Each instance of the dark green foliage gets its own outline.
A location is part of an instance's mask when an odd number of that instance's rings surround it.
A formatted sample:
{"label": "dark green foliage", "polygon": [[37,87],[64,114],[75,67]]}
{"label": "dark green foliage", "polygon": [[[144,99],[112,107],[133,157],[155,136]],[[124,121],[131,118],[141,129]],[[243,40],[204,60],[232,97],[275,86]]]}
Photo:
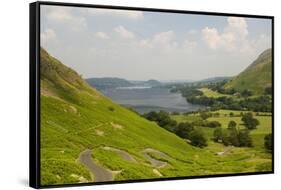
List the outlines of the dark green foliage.
{"label": "dark green foliage", "polygon": [[202,148],[208,145],[207,143],[207,139],[204,134],[202,130],[198,129],[194,129],[194,130],[190,132],[189,139],[190,140],[192,145],[195,146]]}
{"label": "dark green foliage", "polygon": [[109,106],[108,109],[113,112],[114,112],[115,109],[113,108],[115,107]]}
{"label": "dark green foliage", "polygon": [[223,132],[222,128],[221,127],[217,127],[214,131],[213,134],[214,138],[212,139],[216,142],[222,142]]}
{"label": "dark green foliage", "polygon": [[233,146],[239,146],[240,144],[238,137],[238,132],[236,128],[237,127],[234,127],[230,129],[225,129],[222,131],[222,135],[221,139],[222,143],[226,146],[232,145]]}
{"label": "dark green foliage", "polygon": [[238,125],[237,124],[235,121],[230,121],[228,124],[228,128],[231,128],[229,129],[234,128]]}
{"label": "dark green foliage", "polygon": [[216,142],[220,142],[224,144],[226,146],[230,146],[230,145],[238,147],[251,147],[252,145],[252,140],[250,136],[249,131],[248,129],[240,130],[238,131],[236,127],[236,126],[233,125],[232,127],[228,127],[227,129],[223,129],[220,127],[219,127],[214,130],[213,137],[214,135],[213,140]]}
{"label": "dark green foliage", "polygon": [[200,117],[204,120],[205,120],[210,117],[211,117],[211,114],[206,112],[200,112]]}
{"label": "dark green foliage", "polygon": [[268,95],[272,95],[272,87],[270,86],[268,87],[266,87],[265,90],[265,94]]}
{"label": "dark green foliage", "polygon": [[172,131],[174,127],[178,126],[177,125],[177,122],[170,117],[169,113],[165,112],[166,111],[161,111],[157,113],[158,112],[153,111],[152,112],[146,113],[142,116],[151,121],[155,121],[159,126],[164,128],[170,131]]}
{"label": "dark green foliage", "polygon": [[267,150],[271,152],[272,150],[272,134],[267,134],[264,138],[264,146]]}
{"label": "dark green foliage", "polygon": [[208,121],[206,125],[206,127],[213,128],[220,127],[221,125],[221,123],[217,121]]}
{"label": "dark green foliage", "polygon": [[250,112],[248,113],[247,113],[243,115],[241,120],[244,122],[245,127],[251,130],[254,129],[256,129],[259,124],[259,121],[252,116],[254,115]]}
{"label": "dark green foliage", "polygon": [[242,129],[244,130],[240,130],[238,134],[238,136],[239,142],[241,147],[251,147],[253,146],[252,142],[252,138],[250,136],[250,131],[247,129]]}
{"label": "dark green foliage", "polygon": [[188,139],[190,138],[190,134],[194,129],[194,127],[188,122],[181,122],[183,123],[179,123],[179,124],[175,129],[174,131],[176,135],[180,136],[179,137]]}
{"label": "dark green foliage", "polygon": [[227,129],[229,132],[229,141],[231,145],[236,146],[240,146],[240,142],[238,138],[238,132],[236,128],[236,127],[233,126],[233,127]]}
{"label": "dark green foliage", "polygon": [[242,91],[241,95],[244,97],[248,97],[253,95],[253,92],[247,89],[246,89]]}

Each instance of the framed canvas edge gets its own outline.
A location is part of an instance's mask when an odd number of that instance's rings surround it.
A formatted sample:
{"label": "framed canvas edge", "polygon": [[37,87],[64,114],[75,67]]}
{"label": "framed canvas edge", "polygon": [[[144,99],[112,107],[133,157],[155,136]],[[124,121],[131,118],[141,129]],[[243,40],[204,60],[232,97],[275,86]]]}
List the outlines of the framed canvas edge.
{"label": "framed canvas edge", "polygon": [[[100,185],[106,185],[130,183],[139,183],[148,182],[178,180],[195,179],[225,177],[235,177],[253,175],[274,174],[275,170],[275,145],[274,141],[275,137],[274,128],[275,109],[274,102],[275,85],[274,80],[274,16],[264,15],[243,14],[200,11],[179,10],[138,7],[115,6],[111,5],[86,4],[76,3],[54,2],[44,1],[37,1],[29,4],[29,72],[30,70],[29,77],[29,186],[38,189],[68,187]],[[163,178],[129,180],[116,181],[98,182],[85,183],[69,184],[40,185],[40,181],[40,6],[42,5],[65,6],[91,8],[103,8],[108,9],[131,10],[140,11],[163,12],[203,15],[224,16],[232,16],[252,18],[271,19],[272,63],[272,136],[272,171],[258,172],[232,173],[228,174],[219,174],[196,176],[187,176]]]}

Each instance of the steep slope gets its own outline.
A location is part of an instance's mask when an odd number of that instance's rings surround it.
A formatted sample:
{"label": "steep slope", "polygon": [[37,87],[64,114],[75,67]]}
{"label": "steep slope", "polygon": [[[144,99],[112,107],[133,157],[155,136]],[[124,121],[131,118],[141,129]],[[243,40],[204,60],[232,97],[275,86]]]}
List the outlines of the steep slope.
{"label": "steep slope", "polygon": [[[203,163],[193,163],[194,155],[194,151],[198,157],[204,153],[200,150],[192,147],[183,140],[171,133],[159,127],[154,123],[146,120],[135,113],[128,110],[116,104],[93,88],[88,85],[76,72],[65,66],[59,61],[48,54],[45,50],[41,49],[41,179],[42,185],[55,184],[61,184],[83,182],[88,182],[93,181],[89,169],[78,161],[79,155],[84,151],[88,149],[93,150],[93,161],[105,167],[109,170],[117,170],[114,180],[150,178],[159,177],[159,173],[155,172],[147,159],[144,157],[143,152],[146,148],[151,148],[169,155],[173,158],[174,166],[163,168],[163,175],[168,176],[173,175],[190,175],[200,172],[200,170],[188,170],[196,165],[200,168]],[[104,149],[104,147],[112,147],[129,153],[138,162],[134,163],[128,162],[120,157],[114,152]],[[210,153],[210,161],[212,157]]]}
{"label": "steep slope", "polygon": [[266,87],[271,87],[272,83],[272,54],[271,49],[267,49],[262,53],[259,56],[252,64],[241,73],[225,84],[225,88],[233,88],[241,92],[246,89],[250,90],[254,92],[254,94],[263,94]]}

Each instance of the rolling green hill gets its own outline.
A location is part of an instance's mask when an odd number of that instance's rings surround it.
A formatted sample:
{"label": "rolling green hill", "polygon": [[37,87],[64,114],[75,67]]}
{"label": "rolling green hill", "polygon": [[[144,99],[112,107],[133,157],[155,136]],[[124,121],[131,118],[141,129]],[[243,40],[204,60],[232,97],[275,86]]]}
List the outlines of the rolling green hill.
{"label": "rolling green hill", "polygon": [[246,89],[250,90],[254,92],[254,94],[263,94],[266,87],[271,87],[272,83],[272,62],[271,49],[267,49],[262,53],[259,56],[252,64],[237,76],[235,77],[227,83],[225,84],[225,88],[233,88],[238,91],[241,92]]}
{"label": "rolling green hill", "polygon": [[[245,156],[243,154],[239,154],[234,157],[229,156],[221,157],[217,156],[214,152],[194,147],[190,145],[184,140],[160,127],[156,123],[146,120],[135,113],[115,103],[90,86],[73,70],[67,67],[50,55],[43,49],[41,49],[41,127],[40,131],[41,137],[40,141],[41,145],[40,153],[41,157],[41,185],[81,183],[96,181],[104,176],[99,176],[99,172],[104,173],[108,176],[112,176],[114,180],[122,180],[156,178],[165,177],[188,176],[193,176],[215,174],[260,171],[256,162],[241,162]],[[85,163],[89,161],[88,153],[90,153],[91,168]]]}

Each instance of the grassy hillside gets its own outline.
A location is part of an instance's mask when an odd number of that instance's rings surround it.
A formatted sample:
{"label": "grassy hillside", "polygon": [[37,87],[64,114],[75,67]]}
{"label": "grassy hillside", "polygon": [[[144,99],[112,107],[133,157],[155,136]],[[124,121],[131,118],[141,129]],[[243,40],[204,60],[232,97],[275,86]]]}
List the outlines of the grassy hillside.
{"label": "grassy hillside", "polygon": [[[190,145],[184,140],[160,127],[153,122],[146,120],[135,113],[113,102],[95,89],[91,87],[73,70],[65,66],[59,61],[48,54],[45,50],[41,49],[41,153],[41,185],[79,183],[96,181],[97,177],[87,167],[80,162],[80,157],[81,153],[88,149],[92,151],[92,161],[97,165],[105,169],[112,174],[115,180],[143,179],[165,177],[206,175],[211,174],[259,171],[259,163],[253,162],[240,162],[237,157],[223,157],[215,155],[214,152],[194,147]],[[126,159],[126,157],[131,157],[133,161]],[[125,152],[127,156],[123,156]]]}
{"label": "grassy hillside", "polygon": [[250,66],[237,76],[235,77],[227,83],[225,84],[225,88],[233,88],[241,92],[246,89],[250,90],[254,92],[254,94],[263,94],[266,87],[271,87],[272,83],[272,60],[271,49],[267,49],[262,53],[259,56]]}

